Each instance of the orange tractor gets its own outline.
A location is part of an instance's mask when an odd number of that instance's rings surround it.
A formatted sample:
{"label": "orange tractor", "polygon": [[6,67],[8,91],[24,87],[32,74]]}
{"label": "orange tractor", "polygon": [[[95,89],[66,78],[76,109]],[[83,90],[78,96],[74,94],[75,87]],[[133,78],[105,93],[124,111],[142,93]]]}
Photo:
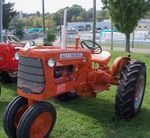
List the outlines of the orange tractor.
{"label": "orange tractor", "polygon": [[[21,49],[20,52],[18,74],[18,87],[17,92],[19,96],[10,102],[5,111],[3,119],[3,123],[4,129],[8,137],[15,138],[47,138],[50,134],[54,126],[56,119],[56,111],[53,105],[45,100],[55,97],[61,100],[64,96],[69,96],[69,94],[74,94],[79,96],[92,97],[96,97],[97,93],[101,92],[105,90],[109,90],[111,85],[118,85],[115,101],[115,106],[116,114],[120,117],[124,119],[134,117],[140,110],[144,95],[146,80],[146,67],[144,63],[139,61],[133,61],[128,57],[117,57],[113,63],[111,70],[108,66],[108,63],[111,57],[110,53],[106,51],[102,51],[102,48],[97,44],[91,41],[81,41],[81,48],[78,47],[78,38],[76,41],[75,47],[65,47],[66,43],[63,41],[61,47],[56,46],[46,47],[42,46],[38,47],[33,47],[26,49]],[[63,40],[65,37],[65,27],[64,29]]]}

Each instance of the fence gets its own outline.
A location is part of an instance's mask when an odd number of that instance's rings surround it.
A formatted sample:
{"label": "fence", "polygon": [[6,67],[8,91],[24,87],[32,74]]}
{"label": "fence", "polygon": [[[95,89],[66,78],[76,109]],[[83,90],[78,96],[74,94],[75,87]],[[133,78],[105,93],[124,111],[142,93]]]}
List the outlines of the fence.
{"label": "fence", "polygon": [[[134,45],[138,47],[145,46],[150,47],[150,34],[148,32],[142,31],[138,31],[134,32],[134,40],[133,38],[133,34],[131,34],[131,37],[130,42],[134,41]],[[93,39],[92,32],[79,32],[76,34],[68,34],[68,43],[70,44],[74,43],[75,39],[77,36],[80,37],[81,42],[83,40],[91,40]],[[105,32],[101,34],[100,33],[96,33],[96,41],[97,43],[101,43],[103,45],[109,45],[111,42],[111,32]],[[113,44],[117,46],[121,45],[125,45],[125,35],[121,33],[117,32],[113,32]]]}

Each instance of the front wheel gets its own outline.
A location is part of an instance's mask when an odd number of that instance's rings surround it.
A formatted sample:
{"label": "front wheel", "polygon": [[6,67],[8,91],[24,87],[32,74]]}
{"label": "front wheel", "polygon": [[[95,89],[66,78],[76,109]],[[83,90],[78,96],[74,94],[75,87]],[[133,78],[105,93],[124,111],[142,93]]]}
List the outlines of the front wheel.
{"label": "front wheel", "polygon": [[16,138],[16,130],[20,119],[22,115],[28,107],[28,104],[27,99],[19,96],[18,96],[10,102],[6,108],[6,109],[3,116],[3,126],[6,133],[8,137],[12,138]]}
{"label": "front wheel", "polygon": [[129,61],[120,74],[119,83],[117,90],[115,102],[116,113],[119,117],[124,118],[131,118],[135,116],[140,110],[142,103],[144,95],[146,82],[146,67],[144,63],[139,61]]}
{"label": "front wheel", "polygon": [[19,124],[18,123],[17,136],[19,138],[47,138],[52,130],[54,126],[56,119],[56,111],[54,107],[50,103],[46,102],[39,102],[35,104],[28,108],[21,118]]}
{"label": "front wheel", "polygon": [[13,72],[3,71],[1,72],[0,73],[0,81],[5,84],[8,83],[16,83],[17,81],[17,72]]}

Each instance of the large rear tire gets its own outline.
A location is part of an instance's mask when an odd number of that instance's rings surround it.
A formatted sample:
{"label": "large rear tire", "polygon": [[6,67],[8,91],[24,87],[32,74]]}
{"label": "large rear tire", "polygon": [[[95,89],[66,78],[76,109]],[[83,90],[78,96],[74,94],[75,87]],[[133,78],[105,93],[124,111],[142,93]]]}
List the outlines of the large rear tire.
{"label": "large rear tire", "polygon": [[119,83],[117,90],[115,101],[115,105],[116,113],[120,118],[124,118],[125,119],[134,117],[140,110],[142,103],[144,95],[146,82],[146,67],[144,63],[139,61],[129,61],[120,74]]}
{"label": "large rear tire", "polygon": [[17,97],[8,104],[8,106],[7,106],[3,116],[3,127],[8,137],[12,138],[16,138],[16,129],[20,119],[22,115],[28,107],[28,104],[27,99],[26,99],[22,97],[19,96]]}
{"label": "large rear tire", "polygon": [[50,103],[46,102],[37,102],[37,103],[29,107],[23,115],[20,120],[19,125],[18,123],[17,136],[19,138],[48,138],[48,137],[54,126],[56,119],[56,111],[54,107]]}

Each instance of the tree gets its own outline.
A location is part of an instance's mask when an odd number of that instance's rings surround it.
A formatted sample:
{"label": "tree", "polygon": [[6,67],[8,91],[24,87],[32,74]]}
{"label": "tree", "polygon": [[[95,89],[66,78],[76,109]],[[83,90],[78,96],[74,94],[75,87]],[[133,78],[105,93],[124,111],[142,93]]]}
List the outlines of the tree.
{"label": "tree", "polygon": [[42,18],[37,16],[33,16],[32,19],[33,23],[33,27],[37,28],[41,28],[42,26]]}
{"label": "tree", "polygon": [[96,17],[97,21],[101,21],[105,19],[109,19],[109,15],[108,10],[104,9],[103,9],[99,11],[98,10],[96,14],[98,15]]}
{"label": "tree", "polygon": [[91,8],[87,11],[87,15],[88,21],[93,21],[93,8]]}
{"label": "tree", "polygon": [[147,13],[144,17],[144,19],[150,19],[150,9],[148,13],[148,15]]}
{"label": "tree", "polygon": [[74,4],[73,6],[69,8],[68,13],[68,20],[70,23],[73,15],[76,17],[79,16],[82,11],[84,10],[80,5]]}
{"label": "tree", "polygon": [[83,18],[81,16],[77,16],[76,19],[77,22],[82,22],[83,20]]}
{"label": "tree", "polygon": [[25,22],[23,19],[18,19],[17,17],[13,19],[11,23],[12,29],[14,29],[14,35],[15,35],[20,39],[22,39],[24,34],[24,28],[26,23]]}
{"label": "tree", "polygon": [[125,50],[128,52],[130,52],[130,35],[134,30],[137,25],[139,20],[146,14],[149,9],[150,4],[150,0],[102,0],[103,4],[104,4],[104,8],[107,8],[109,12],[109,14],[113,24],[118,30],[126,35],[126,46]]}
{"label": "tree", "polygon": [[[80,5],[74,4],[73,6],[68,9],[68,17],[67,18],[68,22],[69,22],[75,21],[73,22],[77,21],[85,21],[85,17],[86,18],[88,17],[84,14],[86,14],[86,10],[81,7]],[[53,20],[56,22],[56,25],[60,25],[62,22],[63,15],[64,11],[64,9],[61,9],[59,10],[51,16],[53,16]]]}
{"label": "tree", "polygon": [[3,3],[3,27],[4,29],[8,29],[12,19],[15,17],[16,13],[16,11],[14,9],[14,3],[13,3],[7,2],[9,3]]}
{"label": "tree", "polygon": [[36,14],[36,16],[40,17],[41,15],[39,11],[37,11]]}
{"label": "tree", "polygon": [[86,10],[83,10],[80,14],[79,16],[81,17],[83,21],[88,21],[87,12]]}
{"label": "tree", "polygon": [[61,9],[56,12],[57,13],[52,14],[52,18],[56,23],[56,25],[58,25],[62,24],[63,12],[65,10]]}
{"label": "tree", "polygon": [[52,44],[55,40],[56,38],[56,34],[53,29],[48,29],[46,33],[47,33],[47,41],[44,45],[48,46],[52,46]]}
{"label": "tree", "polygon": [[47,15],[45,18],[45,24],[46,28],[55,28],[55,22],[52,17],[51,15]]}

